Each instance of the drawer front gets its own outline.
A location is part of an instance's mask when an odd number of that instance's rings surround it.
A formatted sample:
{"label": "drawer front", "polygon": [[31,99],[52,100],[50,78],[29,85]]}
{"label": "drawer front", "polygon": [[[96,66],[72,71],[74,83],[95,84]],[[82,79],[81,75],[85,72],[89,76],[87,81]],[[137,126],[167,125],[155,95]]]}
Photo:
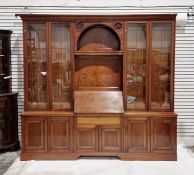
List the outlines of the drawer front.
{"label": "drawer front", "polygon": [[78,127],[80,125],[84,125],[82,124],[87,125],[120,125],[120,117],[113,117],[115,118],[107,117],[78,117],[77,120]]}

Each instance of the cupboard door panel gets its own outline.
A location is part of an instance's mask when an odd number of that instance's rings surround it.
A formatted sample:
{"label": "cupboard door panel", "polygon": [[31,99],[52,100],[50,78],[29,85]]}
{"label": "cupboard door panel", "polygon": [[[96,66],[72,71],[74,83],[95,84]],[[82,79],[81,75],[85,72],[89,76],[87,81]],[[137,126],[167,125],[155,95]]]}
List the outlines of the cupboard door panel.
{"label": "cupboard door panel", "polygon": [[127,131],[125,135],[126,138],[127,136],[127,145],[126,143],[127,152],[149,152],[149,148],[150,146],[149,141],[150,141],[149,137],[149,133],[150,123],[148,118],[141,117],[141,118],[136,117],[132,118],[131,117],[127,119]]}
{"label": "cupboard door panel", "polygon": [[23,136],[23,141],[24,145],[23,146],[24,152],[46,152],[47,150],[47,128],[46,130],[47,125],[46,120],[43,118],[33,119],[35,118],[29,118],[27,119],[22,119],[23,121]]}
{"label": "cupboard door panel", "polygon": [[77,146],[77,151],[94,151],[92,152],[98,151],[98,130],[97,126],[93,125],[78,125],[77,130],[76,138]]}
{"label": "cupboard door panel", "polygon": [[10,127],[11,122],[9,118],[10,118],[9,110],[6,109],[10,109],[9,106],[10,106],[8,102],[8,98],[6,97],[1,97],[0,100],[0,146],[3,145],[1,146],[8,144],[10,139],[10,131],[11,125]]}
{"label": "cupboard door panel", "polygon": [[17,149],[19,145],[18,138],[18,123],[17,99],[17,93],[8,93],[4,94],[1,94],[0,97],[0,150],[4,148],[12,148]]}
{"label": "cupboard door panel", "polygon": [[151,130],[152,134],[151,143],[151,151],[155,153],[165,153],[169,152],[170,153],[174,153],[176,149],[176,118],[174,117],[169,118],[165,117],[153,117],[151,120]]}
{"label": "cupboard door panel", "polygon": [[49,139],[48,144],[50,147],[50,151],[62,151],[62,152],[66,151],[70,151],[71,149],[71,140],[72,135],[71,131],[72,127],[72,122],[70,118],[68,117],[64,118],[60,117],[61,118],[51,118],[49,119],[48,128],[48,137]]}
{"label": "cupboard door panel", "polygon": [[121,130],[119,125],[116,126],[112,125],[103,125],[105,126],[100,126],[100,136],[99,140],[100,146],[100,151],[105,152],[120,152],[121,150]]}

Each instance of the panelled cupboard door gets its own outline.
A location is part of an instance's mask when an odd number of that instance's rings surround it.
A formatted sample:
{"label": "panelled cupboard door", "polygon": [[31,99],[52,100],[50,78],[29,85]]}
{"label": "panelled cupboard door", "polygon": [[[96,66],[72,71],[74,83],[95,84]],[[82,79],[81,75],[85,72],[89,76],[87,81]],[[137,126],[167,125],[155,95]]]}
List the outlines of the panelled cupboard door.
{"label": "panelled cupboard door", "polygon": [[151,120],[151,134],[152,132],[151,141],[151,152],[156,153],[174,153],[176,150],[176,117],[152,117]]}
{"label": "panelled cupboard door", "polygon": [[22,146],[23,152],[46,152],[47,150],[47,123],[45,119],[40,117],[38,118],[22,118],[22,131],[23,135],[22,136],[23,144]]}
{"label": "panelled cupboard door", "polygon": [[101,138],[99,138],[100,151],[105,152],[121,152],[121,132],[120,125],[103,125],[98,127],[100,128],[99,130]]}
{"label": "panelled cupboard door", "polygon": [[76,146],[77,151],[88,151],[86,152],[90,151],[94,152],[98,151],[98,127],[96,125],[92,125],[82,124],[84,125],[79,125],[77,126],[76,141],[77,145]]}
{"label": "panelled cupboard door", "polygon": [[11,147],[9,148],[17,148],[18,140],[18,129],[17,124],[18,126],[17,119],[17,93],[8,93],[4,94],[1,94],[0,97],[0,149]]}
{"label": "panelled cupboard door", "polygon": [[125,136],[124,136],[126,141],[125,145],[126,149],[127,152],[131,152],[144,153],[149,152],[150,144],[149,131],[150,133],[150,122],[149,118],[145,117],[129,117],[126,119],[125,126]]}
{"label": "panelled cupboard door", "polygon": [[72,143],[71,145],[72,129],[72,117],[60,117],[58,118],[49,118],[48,123],[48,145],[50,146],[49,149],[52,153],[53,150],[53,152],[58,151],[56,152],[63,151],[61,152],[68,151],[66,152],[71,151]]}
{"label": "panelled cupboard door", "polygon": [[9,143],[9,139],[10,139],[9,135],[9,131],[11,127],[10,126],[11,122],[10,121],[10,117],[9,113],[7,109],[9,109],[9,105],[8,98],[6,97],[1,97],[0,100],[0,146]]}

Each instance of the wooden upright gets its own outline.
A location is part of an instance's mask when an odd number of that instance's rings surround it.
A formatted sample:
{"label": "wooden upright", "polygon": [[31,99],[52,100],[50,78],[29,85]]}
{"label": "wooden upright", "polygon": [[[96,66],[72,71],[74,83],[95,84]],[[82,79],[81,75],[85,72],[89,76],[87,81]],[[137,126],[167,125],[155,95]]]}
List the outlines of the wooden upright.
{"label": "wooden upright", "polygon": [[21,160],[40,159],[76,159],[82,156],[116,156],[123,160],[176,160],[176,122],[177,116],[174,112],[174,69],[175,25],[176,15],[170,14],[134,15],[57,15],[19,14],[23,21],[24,59],[24,88],[25,112],[21,115],[22,121],[22,145]]}

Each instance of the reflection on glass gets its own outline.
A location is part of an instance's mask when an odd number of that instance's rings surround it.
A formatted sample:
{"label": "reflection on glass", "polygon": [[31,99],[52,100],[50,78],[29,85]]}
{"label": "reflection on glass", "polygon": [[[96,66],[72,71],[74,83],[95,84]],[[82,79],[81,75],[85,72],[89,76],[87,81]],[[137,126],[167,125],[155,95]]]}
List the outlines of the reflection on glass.
{"label": "reflection on glass", "polygon": [[6,91],[7,87],[7,84],[5,79],[3,78],[5,77],[7,72],[6,67],[6,58],[7,60],[6,56],[7,48],[6,50],[7,41],[5,37],[1,37],[3,38],[0,38],[0,91],[2,92]]}
{"label": "reflection on glass", "polygon": [[163,24],[165,23],[154,23],[152,26],[152,42],[151,63],[151,109],[162,110],[170,109],[170,70],[171,50],[171,24],[169,23]]}
{"label": "reflection on glass", "polygon": [[3,73],[4,75],[4,69],[3,67],[4,63],[3,65],[4,58],[3,54],[4,56],[3,42],[1,38],[0,40],[0,89],[3,89],[4,87],[4,81],[3,76],[4,78]]}
{"label": "reflection on glass", "polygon": [[71,81],[70,76],[70,31],[69,26],[64,23],[54,23],[56,24],[52,24],[52,87],[51,85],[52,91],[52,109],[62,109],[66,108],[66,109],[71,107],[70,98],[70,85]]}
{"label": "reflection on glass", "polygon": [[127,108],[130,109],[145,109],[146,89],[146,24],[128,24],[127,39],[127,67],[126,65],[127,73]]}
{"label": "reflection on glass", "polygon": [[47,83],[46,56],[46,39],[45,24],[43,23],[28,23],[27,26],[27,44],[28,64],[28,108],[33,110],[37,109],[41,109],[43,110],[47,108]]}

